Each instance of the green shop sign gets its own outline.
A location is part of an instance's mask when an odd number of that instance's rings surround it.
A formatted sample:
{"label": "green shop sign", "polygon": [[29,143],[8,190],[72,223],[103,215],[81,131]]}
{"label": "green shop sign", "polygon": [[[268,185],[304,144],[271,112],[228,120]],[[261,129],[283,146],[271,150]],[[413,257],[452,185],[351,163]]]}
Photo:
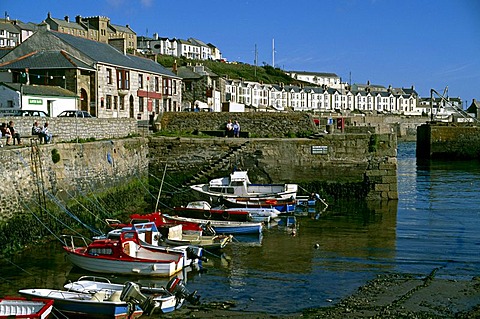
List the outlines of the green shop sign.
{"label": "green shop sign", "polygon": [[41,105],[43,104],[43,100],[41,99],[28,99],[28,103],[30,104],[37,105]]}

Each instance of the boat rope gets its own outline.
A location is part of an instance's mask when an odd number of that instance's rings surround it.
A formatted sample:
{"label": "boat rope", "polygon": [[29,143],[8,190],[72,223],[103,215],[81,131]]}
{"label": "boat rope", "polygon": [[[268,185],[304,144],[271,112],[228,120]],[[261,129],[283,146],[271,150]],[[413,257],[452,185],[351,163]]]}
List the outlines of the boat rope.
{"label": "boat rope", "polygon": [[[34,274],[31,273],[9,260],[4,257],[3,258],[3,259],[12,265],[21,270],[29,275],[33,276]],[[2,278],[3,279],[9,281],[9,280]]]}
{"label": "boat rope", "polygon": [[[99,235],[102,234],[101,232],[88,225],[87,225],[81,221],[78,217],[68,210],[51,192],[46,189],[44,189],[44,194],[48,196],[53,202],[71,217],[86,228],[88,229],[95,234]],[[25,159],[18,150],[16,153],[20,160],[23,164],[25,167],[29,168],[30,172],[30,174],[35,181],[34,175],[34,171],[33,170],[28,164]],[[51,232],[51,230],[47,227],[47,231]],[[44,206],[41,208],[45,210]],[[21,199],[20,195],[18,197]]]}
{"label": "boat rope", "polygon": [[103,233],[98,230],[86,224],[78,218],[75,214],[71,212],[54,196],[50,192],[46,192],[47,194],[54,203],[61,208],[72,218],[80,224],[82,225],[93,233],[99,235],[100,235]]}

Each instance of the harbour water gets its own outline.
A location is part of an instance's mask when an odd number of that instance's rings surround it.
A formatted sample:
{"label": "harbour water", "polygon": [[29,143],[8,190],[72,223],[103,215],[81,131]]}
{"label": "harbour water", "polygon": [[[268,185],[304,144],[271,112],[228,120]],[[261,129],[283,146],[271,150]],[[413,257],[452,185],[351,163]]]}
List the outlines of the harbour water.
{"label": "harbour water", "polygon": [[[351,294],[368,280],[382,273],[409,273],[424,277],[436,269],[436,276],[455,279],[469,279],[480,274],[480,259],[477,254],[480,240],[480,161],[460,162],[437,161],[426,163],[417,163],[415,156],[415,143],[399,143],[398,156],[398,179],[399,201],[373,205],[332,204],[325,213],[317,217],[298,217],[299,227],[297,235],[293,236],[280,229],[274,228],[265,231],[262,238],[247,238],[226,248],[221,257],[210,255],[210,261],[203,264],[203,271],[187,273],[187,286],[189,290],[197,290],[203,302],[234,301],[237,310],[285,314],[299,312],[304,309],[330,305]],[[65,260],[59,242],[53,242],[8,259],[0,260],[0,296],[15,294],[18,289],[38,287],[59,288],[67,281],[89,273],[73,267]],[[123,283],[126,279],[109,276],[112,281]],[[168,280],[150,280],[159,285],[164,285]],[[148,283],[150,279],[141,278],[144,283]]]}

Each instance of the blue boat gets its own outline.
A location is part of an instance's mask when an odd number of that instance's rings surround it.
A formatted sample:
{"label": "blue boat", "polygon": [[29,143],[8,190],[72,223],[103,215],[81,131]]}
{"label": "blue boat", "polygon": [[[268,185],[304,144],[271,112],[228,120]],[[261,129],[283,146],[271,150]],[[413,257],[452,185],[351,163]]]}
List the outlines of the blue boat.
{"label": "blue boat", "polygon": [[225,221],[215,220],[199,219],[184,217],[176,216],[172,216],[164,214],[164,217],[168,220],[180,222],[190,222],[197,223],[201,225],[209,225],[214,229],[216,234],[225,234],[229,235],[244,234],[258,234],[262,232],[263,228],[263,223],[259,222],[245,222]]}

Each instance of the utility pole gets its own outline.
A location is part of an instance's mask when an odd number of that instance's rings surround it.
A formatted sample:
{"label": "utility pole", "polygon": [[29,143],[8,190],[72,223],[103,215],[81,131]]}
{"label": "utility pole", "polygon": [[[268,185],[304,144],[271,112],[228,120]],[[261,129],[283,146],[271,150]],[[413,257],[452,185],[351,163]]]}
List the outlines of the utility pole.
{"label": "utility pole", "polygon": [[255,66],[254,71],[254,75],[256,79],[257,74],[257,70],[258,56],[257,46],[255,43],[255,48],[254,55],[255,53],[254,60],[254,64]]}
{"label": "utility pole", "polygon": [[272,40],[272,67],[275,68],[275,50],[274,37]]}

